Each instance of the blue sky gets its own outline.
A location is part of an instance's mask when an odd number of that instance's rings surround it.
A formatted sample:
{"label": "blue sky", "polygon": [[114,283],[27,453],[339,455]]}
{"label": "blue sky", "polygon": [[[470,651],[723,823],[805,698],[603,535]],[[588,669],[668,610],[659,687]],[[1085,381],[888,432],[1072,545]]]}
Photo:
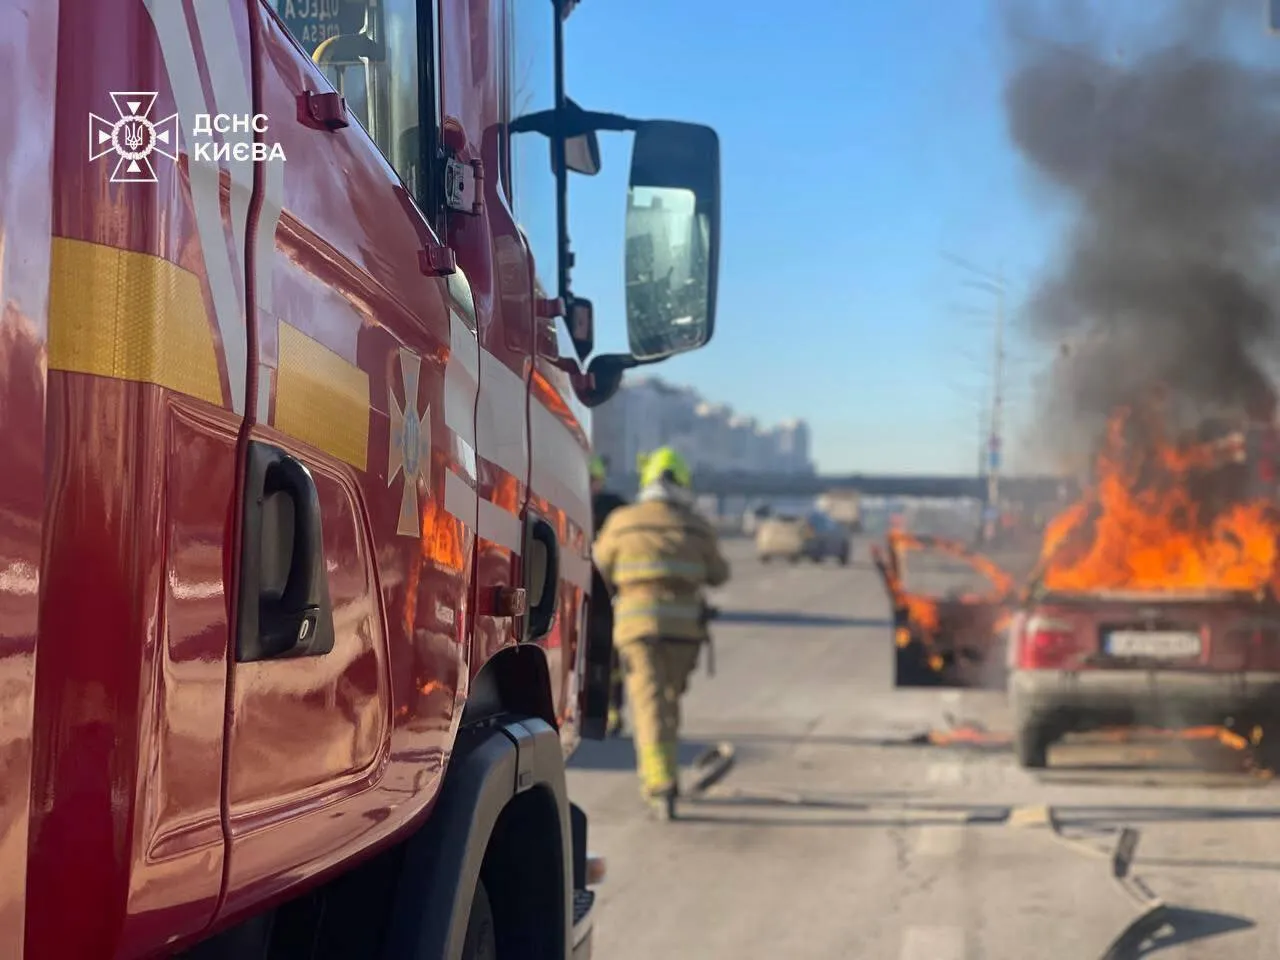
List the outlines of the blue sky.
{"label": "blue sky", "polygon": [[[974,471],[981,404],[989,389],[993,297],[966,284],[974,278],[944,258],[944,251],[1010,277],[1015,301],[1029,289],[1057,240],[1062,213],[1037,193],[1006,135],[1001,103],[1003,65],[1000,26],[987,0],[832,0],[795,6],[710,0],[647,0],[643,3],[584,0],[566,26],[568,92],[587,108],[708,123],[719,131],[722,148],[722,247],[717,332],[707,348],[651,369],[767,422],[802,415],[813,427],[815,457],[822,471]],[[601,175],[571,181],[571,231],[577,256],[574,288],[595,301],[601,347],[624,348],[622,245],[630,137],[603,133]],[[1031,407],[1037,348],[1015,341],[1009,377],[1015,438]]]}

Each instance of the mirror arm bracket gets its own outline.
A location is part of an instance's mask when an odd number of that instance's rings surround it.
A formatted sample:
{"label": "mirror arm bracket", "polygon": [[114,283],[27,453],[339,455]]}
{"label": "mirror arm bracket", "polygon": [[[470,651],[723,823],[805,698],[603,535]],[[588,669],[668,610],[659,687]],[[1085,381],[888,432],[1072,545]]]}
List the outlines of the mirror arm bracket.
{"label": "mirror arm bracket", "polygon": [[509,127],[510,133],[539,133],[550,138],[555,136],[558,128],[559,133],[565,140],[592,132],[607,131],[635,131],[645,122],[617,114],[567,108],[559,118],[556,110],[545,110],[524,115],[511,121]]}

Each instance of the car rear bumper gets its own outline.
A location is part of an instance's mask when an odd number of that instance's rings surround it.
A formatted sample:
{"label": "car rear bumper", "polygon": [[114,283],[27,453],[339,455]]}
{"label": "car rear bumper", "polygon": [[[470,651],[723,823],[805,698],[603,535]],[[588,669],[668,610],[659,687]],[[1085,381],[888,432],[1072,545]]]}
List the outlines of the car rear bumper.
{"label": "car rear bumper", "polygon": [[1135,724],[1185,726],[1220,723],[1228,717],[1280,715],[1280,672],[1207,673],[1182,670],[1116,670],[1070,671],[1047,670],[1015,671],[1010,678],[1010,696],[1017,722],[1048,722],[1063,729],[1081,730],[1102,726]]}

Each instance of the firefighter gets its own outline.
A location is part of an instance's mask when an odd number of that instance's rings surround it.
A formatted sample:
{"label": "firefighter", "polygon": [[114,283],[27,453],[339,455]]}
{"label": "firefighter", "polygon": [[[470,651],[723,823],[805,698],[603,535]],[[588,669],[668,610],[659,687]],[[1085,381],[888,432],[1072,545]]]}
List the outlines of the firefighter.
{"label": "firefighter", "polygon": [[[593,523],[597,537],[611,511],[626,505],[627,501],[620,496],[605,489],[607,477],[607,463],[599,456],[593,456],[590,463]],[[623,731],[621,712],[624,702],[623,687],[623,672],[616,647],[612,653],[610,692],[606,735],[619,736]],[[611,634],[613,629],[612,611],[607,586],[603,583],[593,583],[593,597],[600,597],[599,601],[590,605],[590,631],[606,631]]]}
{"label": "firefighter", "polygon": [[642,791],[653,812],[661,820],[673,819],[678,786],[677,744],[680,701],[707,637],[703,588],[725,584],[730,574],[712,526],[694,511],[690,469],[680,455],[670,448],[661,448],[641,460],[640,471],[641,490],[637,502],[614,510],[600,532],[594,547],[595,564],[616,591],[614,641],[624,669]]}

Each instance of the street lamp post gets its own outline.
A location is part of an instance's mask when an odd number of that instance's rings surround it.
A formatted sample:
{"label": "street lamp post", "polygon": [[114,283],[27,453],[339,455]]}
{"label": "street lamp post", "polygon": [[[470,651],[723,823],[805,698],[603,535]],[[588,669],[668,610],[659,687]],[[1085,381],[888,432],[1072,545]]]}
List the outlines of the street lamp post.
{"label": "street lamp post", "polygon": [[955,255],[943,252],[944,258],[978,278],[966,281],[966,285],[993,293],[996,299],[994,340],[993,377],[989,429],[985,450],[986,500],[982,528],[983,539],[989,541],[994,538],[999,514],[1000,477],[1002,456],[1002,419],[1004,399],[1003,383],[1004,355],[1004,320],[1006,284],[1000,272],[990,273]]}

